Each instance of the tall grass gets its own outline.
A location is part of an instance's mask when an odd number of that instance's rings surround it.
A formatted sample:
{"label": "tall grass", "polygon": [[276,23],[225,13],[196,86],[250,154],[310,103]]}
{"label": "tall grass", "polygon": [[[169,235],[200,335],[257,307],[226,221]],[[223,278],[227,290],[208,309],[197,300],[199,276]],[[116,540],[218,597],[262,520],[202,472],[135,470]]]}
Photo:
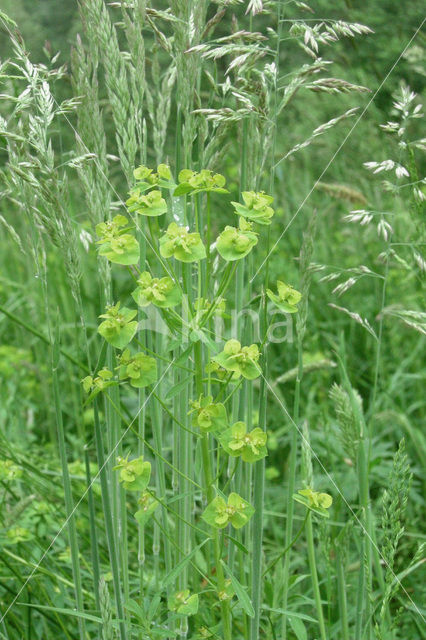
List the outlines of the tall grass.
{"label": "tall grass", "polygon": [[[305,3],[192,1],[113,3],[84,0],[80,4],[82,30],[72,50],[72,97],[60,100],[54,84],[64,80],[66,68],[32,63],[15,25],[0,13],[13,48],[11,60],[2,66],[5,104],[0,126],[7,161],[2,172],[5,210],[0,219],[19,268],[15,277],[7,267],[6,296],[0,307],[12,336],[3,375],[12,394],[33,404],[23,420],[2,418],[0,469],[3,559],[1,637],[121,638],[303,639],[310,637],[398,640],[422,632],[422,615],[414,586],[422,555],[418,528],[422,503],[419,464],[425,457],[417,413],[425,404],[415,390],[392,405],[392,391],[410,380],[411,357],[391,367],[387,356],[400,320],[417,354],[423,345],[424,317],[416,297],[423,274],[424,198],[417,154],[423,145],[411,132],[421,114],[414,95],[404,86],[395,101],[395,119],[382,127],[397,140],[392,160],[365,161],[367,170],[389,176],[382,192],[371,186],[368,200],[358,188],[313,179],[315,205],[300,211],[305,192],[292,201],[292,159],[350,122],[367,88],[329,74],[328,47],[372,33],[365,25],[304,17]],[[292,105],[310,92],[327,98],[334,112],[297,141],[291,136]],[[338,267],[327,255],[334,241],[363,248],[366,238],[345,228],[360,222],[369,244],[361,263]],[[352,292],[362,279],[370,289],[370,306],[356,311],[327,301]],[[388,296],[403,267],[411,285],[405,301]],[[332,235],[330,197],[345,207],[346,219]],[[372,356],[359,373],[357,343]],[[65,150],[58,132],[64,129],[75,137]],[[404,201],[411,203],[409,225],[401,213]],[[347,201],[366,208],[347,212]],[[404,447],[411,440],[412,467]],[[30,422],[36,405],[38,425]],[[386,211],[392,195],[395,212]]]}

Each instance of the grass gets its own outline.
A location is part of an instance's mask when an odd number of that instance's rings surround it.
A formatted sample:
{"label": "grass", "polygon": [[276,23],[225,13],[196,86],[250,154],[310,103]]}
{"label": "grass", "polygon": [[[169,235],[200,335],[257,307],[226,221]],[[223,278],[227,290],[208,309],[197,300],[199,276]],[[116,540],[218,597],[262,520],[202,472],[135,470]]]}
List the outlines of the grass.
{"label": "grass", "polygon": [[[354,107],[365,108],[371,97],[363,85],[333,76],[323,58],[373,36],[368,26],[335,20],[306,19],[301,8],[282,2],[250,2],[245,13],[239,3],[180,2],[108,6],[100,0],[80,3],[82,34],[73,46],[70,89],[66,68],[32,62],[15,24],[0,13],[11,47],[11,60],[3,62],[0,134],[2,158],[0,333],[1,375],[0,445],[1,639],[48,637],[88,639],[221,638],[225,640],[303,640],[309,637],[379,640],[425,637],[421,605],[424,501],[423,368],[424,190],[419,98],[402,83],[380,130],[370,121],[373,157],[360,154],[357,175],[345,175],[346,147],[332,163],[334,175],[322,176],[329,159],[353,124]],[[300,108],[309,115],[292,129]]]}

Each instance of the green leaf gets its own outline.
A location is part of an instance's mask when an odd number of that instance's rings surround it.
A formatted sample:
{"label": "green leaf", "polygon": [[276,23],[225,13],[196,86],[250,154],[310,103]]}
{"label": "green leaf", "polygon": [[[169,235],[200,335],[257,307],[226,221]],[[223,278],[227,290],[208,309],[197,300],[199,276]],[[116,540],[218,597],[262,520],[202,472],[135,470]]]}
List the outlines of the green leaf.
{"label": "green leaf", "polygon": [[232,573],[230,569],[222,559],[221,562],[230,580],[236,596],[245,613],[250,617],[253,618],[255,614],[253,606],[248,595],[246,591],[240,583],[235,577]]}
{"label": "green leaf", "polygon": [[199,549],[200,549],[212,538],[208,537],[202,542],[197,546],[192,549],[190,553],[177,564],[171,572],[166,576],[162,582],[161,589],[163,590],[167,588],[167,586],[173,583],[183,570],[192,559]]}
{"label": "green leaf", "polygon": [[83,619],[98,623],[102,623],[102,619],[99,617],[88,613],[82,612],[77,611],[73,609],[60,608],[43,605],[26,603],[18,602],[17,604],[21,606],[25,606],[43,610],[55,612],[59,615],[69,615],[69,616]]}

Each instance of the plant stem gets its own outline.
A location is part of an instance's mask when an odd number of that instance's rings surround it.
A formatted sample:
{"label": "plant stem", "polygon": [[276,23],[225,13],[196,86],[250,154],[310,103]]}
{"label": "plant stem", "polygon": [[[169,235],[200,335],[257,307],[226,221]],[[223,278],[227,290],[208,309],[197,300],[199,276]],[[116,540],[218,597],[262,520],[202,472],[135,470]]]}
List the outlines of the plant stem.
{"label": "plant stem", "polygon": [[327,640],[327,637],[324,620],[319,586],[316,565],[312,523],[312,514],[309,512],[306,522],[306,532],[309,564],[310,568],[312,585],[313,587],[315,604],[317,612],[318,622],[320,629],[321,640]]}

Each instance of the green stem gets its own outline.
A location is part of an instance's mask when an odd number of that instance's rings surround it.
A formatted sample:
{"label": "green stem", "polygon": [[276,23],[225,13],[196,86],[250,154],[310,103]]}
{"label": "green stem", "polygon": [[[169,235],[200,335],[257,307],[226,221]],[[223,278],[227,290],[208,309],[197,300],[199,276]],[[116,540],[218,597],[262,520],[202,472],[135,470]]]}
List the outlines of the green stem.
{"label": "green stem", "polygon": [[311,575],[311,579],[314,593],[314,597],[320,631],[321,640],[327,640],[327,636],[325,626],[320,593],[317,571],[316,567],[315,552],[312,523],[312,515],[310,511],[306,521],[306,532],[308,552],[308,556]]}

